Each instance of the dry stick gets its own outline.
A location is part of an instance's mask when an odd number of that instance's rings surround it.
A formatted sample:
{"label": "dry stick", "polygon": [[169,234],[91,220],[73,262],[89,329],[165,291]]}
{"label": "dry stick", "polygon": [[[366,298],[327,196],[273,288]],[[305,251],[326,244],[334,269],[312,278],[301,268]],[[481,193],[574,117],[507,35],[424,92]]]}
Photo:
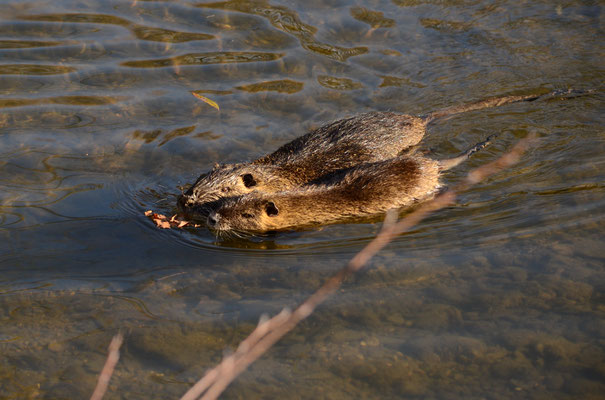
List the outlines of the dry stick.
{"label": "dry stick", "polygon": [[113,337],[108,348],[109,353],[104,366],[98,379],[97,385],[91,397],[91,400],[101,400],[107,389],[109,382],[120,356],[119,349],[123,342],[123,335],[119,333]]}
{"label": "dry stick", "polygon": [[[267,332],[283,323],[284,320],[290,316],[290,312],[284,309],[278,314],[269,320],[266,319],[266,316],[262,316],[257,327],[238,347],[235,353],[226,357],[221,364],[226,363],[231,363],[232,360],[242,358],[240,357],[250,351]],[[220,365],[219,366],[207,372],[205,376],[194,385],[180,400],[195,400],[212,385],[213,385],[220,375],[219,369]]]}
{"label": "dry stick", "polygon": [[394,222],[389,218],[375,239],[350,260],[348,264],[333,276],[316,292],[291,313],[285,310],[268,321],[260,321],[257,327],[248,338],[243,341],[235,353],[226,357],[218,366],[207,372],[205,376],[184,395],[180,400],[196,400],[203,394],[200,400],[212,400],[217,398],[234,379],[296,325],[311,314],[313,310],[339,288],[344,280],[365,266],[368,261],[390,242],[393,238],[411,228],[433,211],[443,208],[454,203],[456,192],[464,190],[481,181],[490,175],[517,162],[521,155],[535,140],[535,135],[531,134],[517,143],[512,150],[495,161],[471,171],[461,184],[437,196],[433,200],[426,202],[417,209],[398,222]]}

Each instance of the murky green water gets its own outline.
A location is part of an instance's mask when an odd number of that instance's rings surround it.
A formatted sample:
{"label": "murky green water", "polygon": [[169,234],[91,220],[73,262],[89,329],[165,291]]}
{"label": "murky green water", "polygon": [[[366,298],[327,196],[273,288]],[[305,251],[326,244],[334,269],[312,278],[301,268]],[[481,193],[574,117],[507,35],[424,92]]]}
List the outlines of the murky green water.
{"label": "murky green water", "polygon": [[[223,398],[271,398],[598,399],[605,393],[605,169],[603,9],[598,1],[414,0],[369,1],[361,5],[351,1],[236,1],[211,3],[179,1],[31,1],[0,1],[0,399],[33,398],[68,399],[90,396],[112,335],[121,329],[127,338],[106,399],[175,398],[251,331],[261,314],[295,306],[369,241],[379,228],[379,223],[347,224],[239,241],[218,241],[208,230],[158,230],[141,214],[147,209],[170,214],[181,187],[218,162],[249,161],[325,122],[368,110],[391,110],[418,114],[463,102],[512,93],[540,93],[559,88],[598,89],[595,94],[566,101],[542,101],[468,113],[432,125],[424,144],[439,157],[450,157],[491,134],[501,133],[495,144],[443,177],[446,184],[458,182],[471,168],[495,159],[531,130],[542,136],[541,146],[528,152],[519,164],[460,195],[457,206],[442,210],[390,245],[356,278],[238,379]],[[190,95],[193,90],[219,103],[220,112]]]}

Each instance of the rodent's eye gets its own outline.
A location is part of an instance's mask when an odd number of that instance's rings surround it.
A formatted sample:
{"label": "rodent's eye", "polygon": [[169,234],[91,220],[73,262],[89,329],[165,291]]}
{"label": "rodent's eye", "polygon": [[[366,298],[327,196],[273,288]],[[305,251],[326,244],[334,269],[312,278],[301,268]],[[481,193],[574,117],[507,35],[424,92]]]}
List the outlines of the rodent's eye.
{"label": "rodent's eye", "polygon": [[231,191],[231,188],[227,187],[224,187],[221,189],[223,193],[224,191],[225,193]]}
{"label": "rodent's eye", "polygon": [[265,206],[265,210],[268,216],[270,216],[270,217],[278,215],[279,211],[275,204],[272,202],[268,202]]}
{"label": "rodent's eye", "polygon": [[246,188],[249,188],[257,185],[257,183],[252,174],[247,173],[249,174],[246,174],[242,175],[242,180]]}
{"label": "rodent's eye", "polygon": [[253,218],[253,215],[249,213],[244,213],[240,215],[244,218],[250,219]]}

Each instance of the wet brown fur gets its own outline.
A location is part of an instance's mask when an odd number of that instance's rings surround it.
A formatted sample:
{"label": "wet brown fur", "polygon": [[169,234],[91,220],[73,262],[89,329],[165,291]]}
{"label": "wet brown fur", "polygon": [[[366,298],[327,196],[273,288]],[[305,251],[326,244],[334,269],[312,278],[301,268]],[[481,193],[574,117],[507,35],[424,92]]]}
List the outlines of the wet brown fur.
{"label": "wet brown fur", "polygon": [[425,134],[427,125],[433,120],[455,114],[522,101],[532,101],[542,97],[566,94],[562,92],[553,92],[545,95],[511,96],[492,98],[473,103],[448,108],[430,113],[419,117],[389,112],[370,112],[332,122],[308,133],[284,145],[272,153],[249,163],[217,165],[213,170],[200,176],[191,188],[179,198],[178,205],[181,211],[190,218],[204,218],[224,198],[243,195],[254,191],[268,193],[285,191],[319,179],[334,172],[347,169],[362,163],[375,162],[389,159],[401,154],[418,144]]}
{"label": "wet brown fur", "polygon": [[218,233],[237,232],[263,232],[288,229],[309,225],[331,223],[351,218],[366,217],[382,213],[392,208],[404,207],[432,196],[438,190],[440,165],[438,161],[416,156],[401,156],[389,160],[363,164],[331,175],[325,181],[315,184],[306,185],[300,188],[270,194],[258,192],[225,199],[219,208],[211,212],[208,217],[208,225]]}

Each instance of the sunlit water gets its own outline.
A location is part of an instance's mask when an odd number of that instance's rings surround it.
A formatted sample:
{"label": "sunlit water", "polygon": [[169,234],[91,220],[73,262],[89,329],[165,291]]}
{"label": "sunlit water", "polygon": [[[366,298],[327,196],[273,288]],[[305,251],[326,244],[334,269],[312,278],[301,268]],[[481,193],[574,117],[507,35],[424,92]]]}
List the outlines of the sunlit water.
{"label": "sunlit water", "polygon": [[[596,89],[592,95],[566,100],[539,101],[474,112],[432,124],[423,145],[436,157],[449,158],[491,134],[500,133],[494,144],[443,177],[446,185],[458,183],[470,169],[497,158],[528,132],[537,132],[542,141],[515,165],[460,195],[455,205],[439,211],[390,245],[361,273],[238,379],[225,393],[224,398],[354,398],[527,399],[601,398],[605,392],[605,249],[605,139],[602,85],[605,63],[602,7],[597,1],[413,0],[372,1],[362,5],[349,1],[239,1],[211,3],[178,1],[0,1],[0,398],[86,399],[92,392],[112,335],[121,330],[127,338],[106,399],[176,398],[252,330],[260,315],[295,306],[373,238],[380,223],[343,224],[240,240],[219,240],[206,229],[158,230],[142,213],[149,209],[171,215],[180,190],[215,163],[251,160],[325,122],[368,110],[390,110],[419,114],[455,104],[514,93],[542,93],[561,88]],[[219,103],[220,112],[191,95],[192,90]]]}

